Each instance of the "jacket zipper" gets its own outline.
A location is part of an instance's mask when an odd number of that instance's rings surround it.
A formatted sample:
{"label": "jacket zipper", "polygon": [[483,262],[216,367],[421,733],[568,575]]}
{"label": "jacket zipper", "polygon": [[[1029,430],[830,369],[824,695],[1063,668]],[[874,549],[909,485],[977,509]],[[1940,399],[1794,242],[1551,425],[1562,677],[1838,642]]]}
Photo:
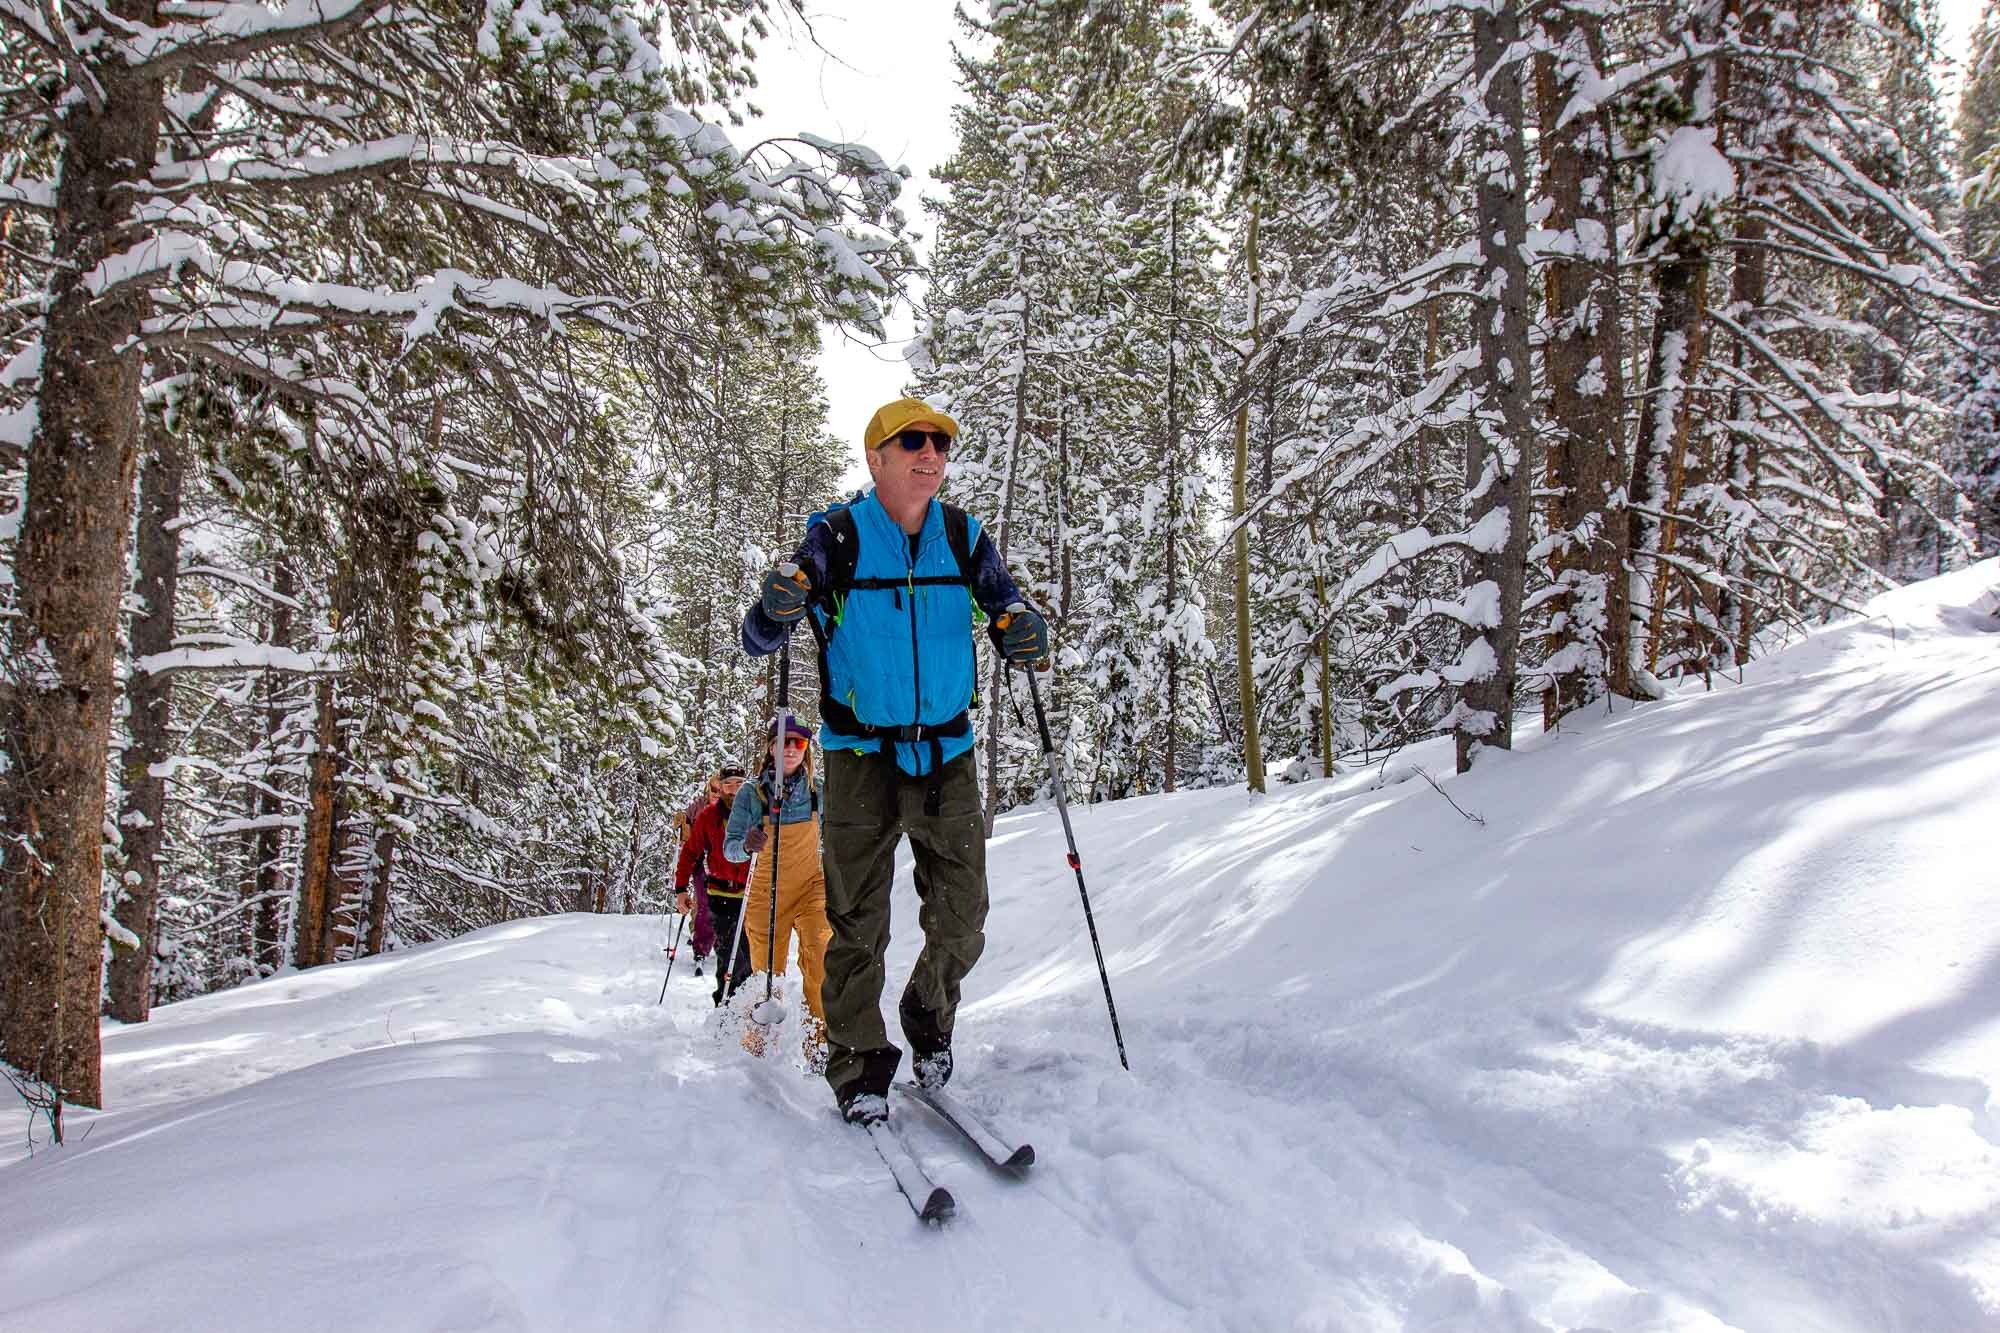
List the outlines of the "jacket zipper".
{"label": "jacket zipper", "polygon": [[922,725],[921,688],[921,669],[918,634],[916,599],[914,585],[914,556],[907,567],[909,584],[909,608],[912,648],[914,710],[912,721],[915,725]]}

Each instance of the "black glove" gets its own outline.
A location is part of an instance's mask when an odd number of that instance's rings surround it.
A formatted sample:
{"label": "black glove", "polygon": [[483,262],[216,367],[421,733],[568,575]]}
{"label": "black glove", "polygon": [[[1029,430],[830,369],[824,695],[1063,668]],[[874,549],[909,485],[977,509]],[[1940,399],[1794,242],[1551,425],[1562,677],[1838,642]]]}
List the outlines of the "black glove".
{"label": "black glove", "polygon": [[806,573],[795,565],[785,564],[766,572],[762,581],[760,596],[760,607],[770,619],[781,625],[792,623],[802,616],[810,599],[811,585]]}
{"label": "black glove", "polygon": [[767,844],[768,836],[764,826],[760,824],[747,831],[744,837],[743,843],[746,850],[753,854],[761,852]]}
{"label": "black glove", "polygon": [[1039,613],[1019,602],[1011,605],[998,620],[1001,654],[1008,662],[1021,665],[1039,665],[1048,659],[1050,648],[1047,624]]}

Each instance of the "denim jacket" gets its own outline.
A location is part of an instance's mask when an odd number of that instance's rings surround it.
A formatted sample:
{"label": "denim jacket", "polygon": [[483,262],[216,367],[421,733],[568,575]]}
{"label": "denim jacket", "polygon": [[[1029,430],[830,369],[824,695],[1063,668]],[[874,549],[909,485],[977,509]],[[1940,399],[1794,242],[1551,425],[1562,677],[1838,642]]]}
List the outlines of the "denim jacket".
{"label": "denim jacket", "polygon": [[[733,862],[748,862],[752,856],[743,843],[749,831],[763,822],[766,813],[765,782],[761,779],[753,783],[745,783],[739,791],[731,810],[724,840],[724,855]],[[803,764],[787,781],[780,811],[780,824],[794,824],[810,820],[818,808],[820,791],[808,765]]]}

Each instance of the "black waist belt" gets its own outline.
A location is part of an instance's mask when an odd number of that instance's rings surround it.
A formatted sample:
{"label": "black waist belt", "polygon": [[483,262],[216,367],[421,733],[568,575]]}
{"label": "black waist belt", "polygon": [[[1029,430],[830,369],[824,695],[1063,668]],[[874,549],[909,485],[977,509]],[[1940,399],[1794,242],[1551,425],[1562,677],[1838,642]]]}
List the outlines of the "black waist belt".
{"label": "black waist belt", "polygon": [[[971,729],[969,713],[964,711],[942,723],[884,726],[863,723],[842,703],[823,697],[821,706],[822,722],[843,736],[917,744],[929,743],[931,755],[930,771],[927,776],[924,809],[926,815],[936,817],[941,811],[941,771],[944,764],[941,740],[968,735]],[[892,755],[883,752],[886,786],[885,799],[890,809],[895,807],[894,790],[901,776]]]}
{"label": "black waist belt", "polygon": [[968,734],[972,728],[969,713],[965,711],[941,723],[885,726],[861,722],[845,704],[822,697],[821,720],[837,734],[860,738],[912,743],[959,737]]}

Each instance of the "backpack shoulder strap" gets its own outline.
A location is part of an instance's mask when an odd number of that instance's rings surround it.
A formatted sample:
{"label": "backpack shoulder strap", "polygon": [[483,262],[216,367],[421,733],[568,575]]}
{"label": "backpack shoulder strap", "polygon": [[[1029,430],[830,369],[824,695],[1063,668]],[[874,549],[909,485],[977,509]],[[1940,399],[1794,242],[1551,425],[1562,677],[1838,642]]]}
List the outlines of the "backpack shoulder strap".
{"label": "backpack shoulder strap", "polygon": [[942,504],[943,520],[948,542],[958,567],[962,581],[969,591],[974,587],[975,568],[973,558],[969,515],[962,509],[950,504]]}
{"label": "backpack shoulder strap", "polygon": [[853,586],[859,551],[859,535],[857,522],[849,507],[841,506],[828,511],[822,520],[829,529],[831,539],[828,550],[828,586],[817,591],[819,597],[826,598],[846,591]]}
{"label": "backpack shoulder strap", "polygon": [[812,607],[806,619],[820,650],[822,677],[826,669],[825,655],[828,647],[829,626],[838,622],[842,600],[854,584],[859,552],[859,534],[857,522],[851,511],[851,501],[812,515],[807,524],[825,524],[829,534],[826,585],[812,590]]}

